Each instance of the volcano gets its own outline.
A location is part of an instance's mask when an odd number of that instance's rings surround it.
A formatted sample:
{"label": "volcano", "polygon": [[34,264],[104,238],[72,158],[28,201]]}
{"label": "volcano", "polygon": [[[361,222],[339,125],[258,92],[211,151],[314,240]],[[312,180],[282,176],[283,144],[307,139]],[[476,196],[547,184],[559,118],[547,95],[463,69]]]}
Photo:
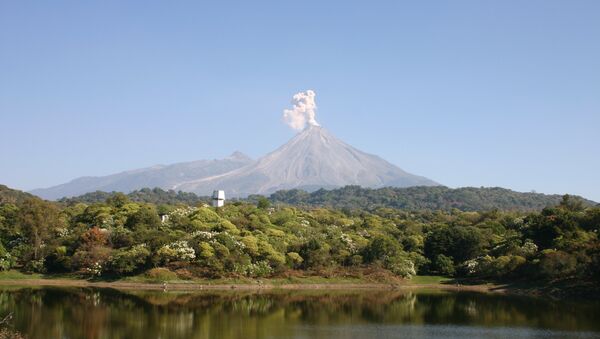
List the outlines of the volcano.
{"label": "volcano", "polygon": [[97,191],[118,191],[127,193],[137,189],[158,187],[196,193],[200,195],[209,195],[215,190],[225,190],[228,197],[245,197],[252,194],[261,194],[266,195],[282,189],[302,189],[308,191],[314,191],[321,188],[329,189],[351,185],[373,188],[388,186],[398,187],[439,185],[437,183],[424,177],[413,175],[378,157],[361,151],[341,141],[324,128],[310,123],[306,128],[278,149],[255,161],[237,151],[228,158],[217,160],[205,160],[169,165],[160,165],[99,177],[83,177],[64,184],[48,188],[34,190],[30,192],[46,199],[57,199]]}
{"label": "volcano", "polygon": [[208,195],[215,189],[225,190],[230,197],[243,197],[253,194],[268,194],[285,189],[300,189],[312,191],[322,188],[334,188],[349,185],[356,185],[373,188],[388,186],[400,187],[417,186],[433,186],[439,184],[427,178],[411,174],[377,156],[360,151],[337,138],[323,127],[311,124],[287,143],[253,163],[226,173],[183,182],[173,186],[172,189],[192,192],[202,195]]}

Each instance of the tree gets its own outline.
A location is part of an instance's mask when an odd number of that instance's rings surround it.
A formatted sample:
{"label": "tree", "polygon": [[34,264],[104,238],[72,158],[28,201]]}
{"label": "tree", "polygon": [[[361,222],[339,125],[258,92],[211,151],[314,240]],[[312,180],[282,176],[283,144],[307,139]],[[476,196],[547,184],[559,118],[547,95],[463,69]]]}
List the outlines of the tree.
{"label": "tree", "polygon": [[41,249],[44,243],[49,237],[50,232],[61,225],[61,221],[59,217],[59,211],[56,206],[51,203],[35,198],[30,198],[25,200],[20,209],[18,217],[19,225],[24,235],[28,242],[32,247],[33,251],[33,259],[38,261],[41,257]]}
{"label": "tree", "polygon": [[452,257],[455,262],[462,262],[466,260],[474,258],[482,254],[486,243],[482,235],[480,230],[474,227],[453,226],[451,227],[441,227],[436,229],[428,235],[425,241],[424,251],[427,258],[431,260],[435,260],[439,254]]}
{"label": "tree", "polygon": [[144,244],[140,244],[133,247],[129,249],[124,249],[118,250],[114,252],[109,260],[109,270],[117,274],[127,274],[131,273],[135,271],[144,264],[145,264],[150,254],[150,252]]}
{"label": "tree", "polygon": [[148,230],[156,229],[161,225],[161,221],[154,207],[147,205],[143,205],[141,208],[127,219],[125,226],[135,232],[142,232]]}
{"label": "tree", "polygon": [[439,254],[435,259],[433,263],[433,270],[442,275],[448,276],[452,276],[455,274],[455,270],[454,263],[451,257],[446,256],[442,254]]}
{"label": "tree", "polygon": [[267,198],[260,196],[258,199],[257,207],[260,209],[266,209],[270,207],[270,202]]}
{"label": "tree", "polygon": [[111,206],[118,208],[120,208],[126,204],[130,201],[128,196],[120,192],[117,192],[113,194],[113,195],[106,199],[106,203]]}
{"label": "tree", "polygon": [[299,254],[304,260],[302,266],[305,268],[320,268],[328,266],[330,262],[330,247],[329,245],[318,240],[313,238],[311,239],[300,248]]}
{"label": "tree", "polygon": [[565,210],[576,212],[581,211],[585,208],[581,199],[565,194],[562,198],[561,203],[560,201],[559,208],[560,208],[567,209]]}
{"label": "tree", "polygon": [[573,212],[568,209],[562,208],[546,208],[539,214],[530,215],[525,222],[527,227],[525,231],[529,238],[530,238],[542,249],[555,248],[555,240],[561,238],[563,239],[577,229],[577,220],[573,217]]}
{"label": "tree", "polygon": [[402,253],[402,248],[398,241],[389,237],[385,236],[381,236],[374,238],[364,250],[363,258],[368,262],[385,259],[387,257],[392,257],[397,256],[401,251]]}

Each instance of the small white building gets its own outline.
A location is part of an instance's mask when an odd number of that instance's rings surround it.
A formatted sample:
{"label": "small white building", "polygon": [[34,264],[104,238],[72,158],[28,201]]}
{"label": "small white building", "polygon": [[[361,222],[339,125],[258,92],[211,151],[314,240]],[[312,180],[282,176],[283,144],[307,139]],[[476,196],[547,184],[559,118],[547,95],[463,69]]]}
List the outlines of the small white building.
{"label": "small white building", "polygon": [[225,192],[222,190],[216,190],[213,192],[212,199],[212,206],[215,207],[220,207],[224,206],[225,200]]}

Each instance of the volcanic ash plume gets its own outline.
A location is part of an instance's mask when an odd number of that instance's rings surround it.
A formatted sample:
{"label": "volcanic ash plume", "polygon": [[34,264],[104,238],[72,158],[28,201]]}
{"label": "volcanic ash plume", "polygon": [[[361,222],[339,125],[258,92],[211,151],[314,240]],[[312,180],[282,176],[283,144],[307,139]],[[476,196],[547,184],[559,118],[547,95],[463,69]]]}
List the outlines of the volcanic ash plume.
{"label": "volcanic ash plume", "polygon": [[309,125],[320,126],[315,119],[316,110],[315,93],[312,89],[295,94],[292,101],[293,107],[292,109],[285,109],[283,117],[284,121],[292,128],[296,130],[303,130],[306,126],[308,122]]}

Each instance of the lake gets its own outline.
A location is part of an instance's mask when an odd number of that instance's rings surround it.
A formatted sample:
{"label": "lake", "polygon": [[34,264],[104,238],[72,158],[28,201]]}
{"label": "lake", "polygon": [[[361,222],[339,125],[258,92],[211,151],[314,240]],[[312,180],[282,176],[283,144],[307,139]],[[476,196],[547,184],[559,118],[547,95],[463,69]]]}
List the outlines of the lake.
{"label": "lake", "polygon": [[195,292],[119,291],[111,289],[83,288],[28,288],[0,287],[0,316],[13,315],[7,323],[11,333],[18,332],[29,338],[304,338],[463,338],[467,337],[512,338],[600,338],[600,304],[562,301],[495,294],[417,290],[361,291],[215,291]]}

